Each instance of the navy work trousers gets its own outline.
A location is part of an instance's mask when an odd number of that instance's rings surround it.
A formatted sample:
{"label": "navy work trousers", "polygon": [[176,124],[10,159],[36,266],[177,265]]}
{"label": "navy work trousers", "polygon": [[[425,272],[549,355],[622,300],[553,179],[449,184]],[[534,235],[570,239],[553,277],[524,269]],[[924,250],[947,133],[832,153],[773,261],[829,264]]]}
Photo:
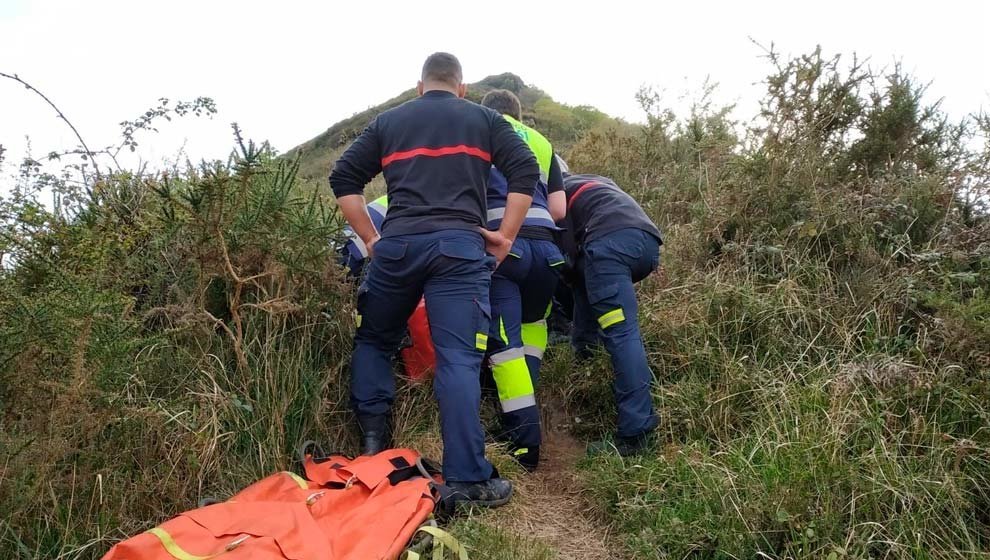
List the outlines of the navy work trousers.
{"label": "navy work trousers", "polygon": [[443,231],[381,238],[375,245],[366,280],[359,289],[358,302],[359,323],[356,333],[351,375],[351,403],[357,415],[376,416],[389,414],[396,393],[391,358],[401,341],[409,316],[424,293],[436,357],[434,392],[439,404],[442,437],[444,442],[443,475],[449,481],[475,482],[488,480],[494,472],[484,453],[485,438],[480,419],[480,386],[478,374],[487,344],[490,321],[489,290],[495,259],[486,254],[484,241],[480,233],[460,230]]}
{"label": "navy work trousers", "polygon": [[547,343],[547,330],[546,321],[552,297],[559,279],[558,269],[564,262],[561,252],[552,241],[523,238],[517,238],[509,255],[494,272],[491,289],[492,325],[489,341],[492,369],[500,399],[503,436],[520,449],[541,445],[540,416],[534,392],[539,380],[539,370]]}
{"label": "navy work trousers", "polygon": [[638,323],[638,306],[633,285],[653,272],[659,265],[659,241],[652,235],[634,227],[608,233],[588,243],[583,247],[578,267],[578,280],[574,290],[574,327],[572,333],[572,344],[578,356],[587,355],[593,345],[602,342],[610,355],[615,375],[613,388],[618,410],[617,435],[625,437],[637,436],[653,430],[659,422],[652,406],[651,389],[653,374],[649,366]]}

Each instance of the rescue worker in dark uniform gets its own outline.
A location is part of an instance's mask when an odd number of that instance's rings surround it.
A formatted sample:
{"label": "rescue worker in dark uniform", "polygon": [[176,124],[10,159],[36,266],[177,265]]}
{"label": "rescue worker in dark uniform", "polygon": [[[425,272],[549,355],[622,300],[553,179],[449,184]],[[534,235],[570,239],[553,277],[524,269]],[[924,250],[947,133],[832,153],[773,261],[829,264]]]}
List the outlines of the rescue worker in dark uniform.
{"label": "rescue worker in dark uniform", "polygon": [[613,387],[618,410],[617,430],[613,442],[594,445],[588,450],[594,453],[614,449],[623,457],[643,451],[659,421],[652,405],[651,384],[653,379],[638,325],[638,309],[634,285],[657,269],[662,238],[659,229],[632,198],[606,177],[565,173],[564,182],[567,204],[563,245],[573,264],[572,284],[574,300],[572,344],[579,358],[588,356],[595,345],[603,343],[611,358],[615,376]]}
{"label": "rescue worker in dark uniform", "polygon": [[[489,338],[490,361],[502,411],[501,417],[502,431],[499,438],[507,441],[514,458],[527,470],[535,470],[539,462],[541,438],[540,414],[535,395],[541,362],[547,345],[547,319],[553,294],[559,279],[559,267],[564,264],[564,257],[554,241],[557,221],[563,219],[566,203],[563,188],[563,177],[551,144],[542,134],[520,122],[522,109],[519,99],[509,90],[493,90],[485,95],[480,104],[500,112],[532,150],[540,167],[540,179],[533,196],[533,201],[507,259],[496,269],[491,285],[492,328]],[[499,228],[505,209],[508,181],[493,165],[487,195],[488,228]]]}
{"label": "rescue worker in dark uniform", "polygon": [[[437,53],[427,58],[418,87],[419,97],[377,116],[336,162],[329,181],[345,219],[363,241],[371,258],[368,273],[358,295],[358,324],[352,361],[351,399],[362,433],[362,453],[373,454],[390,446],[389,417],[395,390],[390,358],[400,342],[408,317],[424,293],[437,361],[434,388],[439,405],[443,443],[443,474],[455,501],[488,506],[506,504],[513,490],[510,482],[499,477],[484,455],[485,436],[480,420],[480,386],[478,372],[487,347],[490,322],[489,289],[493,268],[506,257],[528,209],[540,173],[534,155],[505,119],[495,112],[466,100],[460,64],[451,54]],[[492,163],[507,177],[509,197],[499,232],[486,230],[486,191]],[[381,171],[387,185],[388,211],[379,236],[366,210],[363,189]]]}
{"label": "rescue worker in dark uniform", "polygon": [[[344,233],[349,239],[341,249],[341,264],[348,269],[348,275],[355,278],[359,278],[369,257],[368,250],[363,240],[349,226],[345,226]],[[376,231],[380,234],[387,211],[387,195],[384,195],[367,204],[367,211]]]}

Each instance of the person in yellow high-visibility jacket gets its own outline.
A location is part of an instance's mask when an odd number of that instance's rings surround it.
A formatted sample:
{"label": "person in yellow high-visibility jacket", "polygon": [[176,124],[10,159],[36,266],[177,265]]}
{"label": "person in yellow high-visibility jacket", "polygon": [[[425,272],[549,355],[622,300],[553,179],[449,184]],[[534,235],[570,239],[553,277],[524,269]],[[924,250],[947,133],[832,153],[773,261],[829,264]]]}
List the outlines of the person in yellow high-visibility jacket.
{"label": "person in yellow high-visibility jacket", "polygon": [[[542,134],[521,122],[521,103],[511,91],[495,89],[484,96],[482,105],[500,112],[534,153],[540,168],[540,180],[533,194],[533,201],[507,259],[497,268],[493,276],[491,290],[492,327],[489,337],[490,361],[502,411],[500,439],[508,441],[513,456],[525,469],[534,470],[539,462],[541,438],[540,417],[535,394],[543,354],[547,345],[547,317],[552,297],[559,279],[558,270],[565,260],[554,241],[557,221],[563,219],[566,205],[562,174],[551,144]],[[487,192],[488,228],[499,228],[506,207],[507,183],[500,171],[493,166]]]}

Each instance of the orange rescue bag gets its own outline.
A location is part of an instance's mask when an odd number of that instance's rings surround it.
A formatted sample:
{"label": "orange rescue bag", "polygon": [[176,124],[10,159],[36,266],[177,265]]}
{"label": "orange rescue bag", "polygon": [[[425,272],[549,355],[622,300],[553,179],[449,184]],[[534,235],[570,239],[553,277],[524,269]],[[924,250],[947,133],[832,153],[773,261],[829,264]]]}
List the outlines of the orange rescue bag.
{"label": "orange rescue bag", "polygon": [[227,501],[187,511],[151,530],[116,544],[102,560],[346,560],[397,559],[413,536],[430,517],[436,504],[434,482],[442,481],[434,470],[426,468],[418,452],[408,449],[391,449],[375,455],[351,459],[341,456],[317,458],[307,454],[304,460],[305,478],[289,472],[274,474],[247,487]]}
{"label": "orange rescue bag", "polygon": [[406,374],[412,381],[424,381],[432,377],[435,367],[435,349],[432,342],[425,301],[421,299],[407,323],[411,341],[411,345],[401,350],[401,354]]}

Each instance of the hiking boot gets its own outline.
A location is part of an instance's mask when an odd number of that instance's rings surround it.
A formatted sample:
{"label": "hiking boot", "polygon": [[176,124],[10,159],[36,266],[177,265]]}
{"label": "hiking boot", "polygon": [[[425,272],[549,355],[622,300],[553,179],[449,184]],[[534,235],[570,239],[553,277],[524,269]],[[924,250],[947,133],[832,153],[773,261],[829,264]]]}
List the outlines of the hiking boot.
{"label": "hiking boot", "polygon": [[538,466],[540,455],[540,446],[521,446],[513,442],[512,433],[503,429],[499,428],[493,437],[497,442],[507,445],[506,450],[509,455],[528,472],[534,472]]}
{"label": "hiking boot", "polygon": [[511,481],[501,478],[493,478],[486,481],[478,482],[462,482],[452,481],[445,483],[446,491],[442,493],[446,508],[451,515],[457,509],[465,506],[492,507],[498,507],[506,504],[511,498],[513,487]]}
{"label": "hiking boot", "polygon": [[590,443],[588,447],[588,456],[594,456],[615,453],[622,457],[627,457],[641,454],[650,449],[652,442],[652,431],[634,436],[620,436],[616,435],[612,440],[607,440]]}
{"label": "hiking boot", "polygon": [[358,422],[361,433],[361,455],[374,455],[391,447],[391,438],[387,416],[382,415],[380,416],[358,416]]}
{"label": "hiking boot", "polygon": [[513,459],[523,467],[529,473],[535,472],[539,463],[540,453],[540,446],[536,446],[517,448],[510,448],[510,453]]}
{"label": "hiking boot", "polygon": [[389,438],[385,433],[374,431],[369,431],[362,434],[361,455],[369,456],[378,454],[380,452],[390,448]]}

